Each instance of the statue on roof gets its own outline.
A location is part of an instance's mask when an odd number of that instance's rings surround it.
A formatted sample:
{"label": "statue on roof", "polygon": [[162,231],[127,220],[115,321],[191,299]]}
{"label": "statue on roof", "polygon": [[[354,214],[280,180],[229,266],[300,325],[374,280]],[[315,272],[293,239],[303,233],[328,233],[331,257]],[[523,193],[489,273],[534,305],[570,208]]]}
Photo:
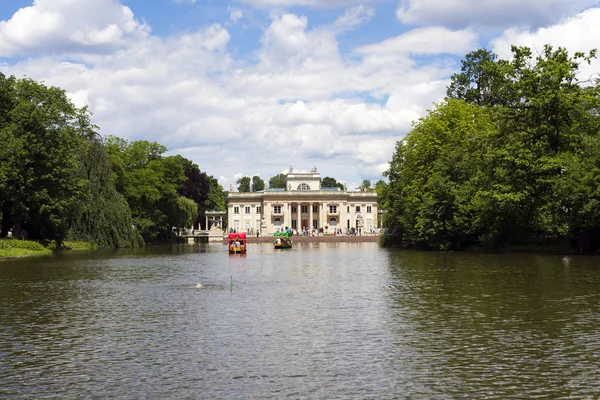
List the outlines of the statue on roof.
{"label": "statue on roof", "polygon": [[230,184],[229,191],[232,192],[234,191],[233,186],[233,184]]}
{"label": "statue on roof", "polygon": [[317,171],[317,167],[316,166],[311,169],[311,173],[316,173]]}
{"label": "statue on roof", "polygon": [[289,171],[289,173],[293,173],[293,168],[294,167],[290,166]]}

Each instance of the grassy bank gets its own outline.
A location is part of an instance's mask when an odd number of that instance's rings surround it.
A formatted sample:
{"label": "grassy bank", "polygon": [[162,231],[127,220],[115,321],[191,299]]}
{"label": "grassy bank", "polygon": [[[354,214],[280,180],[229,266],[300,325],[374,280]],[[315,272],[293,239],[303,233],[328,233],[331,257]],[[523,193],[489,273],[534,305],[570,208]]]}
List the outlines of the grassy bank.
{"label": "grassy bank", "polygon": [[[11,239],[0,239],[0,258],[8,258],[41,255],[47,255],[51,254],[53,250],[56,250],[56,242],[51,242],[45,245],[34,241]],[[95,246],[86,242],[65,242],[61,248],[65,250],[91,250],[95,249]]]}

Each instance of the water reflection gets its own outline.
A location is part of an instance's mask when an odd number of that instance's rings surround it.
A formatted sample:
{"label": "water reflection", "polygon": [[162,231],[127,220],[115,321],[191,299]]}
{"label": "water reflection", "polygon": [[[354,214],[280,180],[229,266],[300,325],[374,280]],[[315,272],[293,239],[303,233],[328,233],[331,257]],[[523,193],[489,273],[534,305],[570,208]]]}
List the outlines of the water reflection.
{"label": "water reflection", "polygon": [[204,398],[497,398],[584,398],[599,395],[599,288],[600,276],[596,258],[492,255],[412,252],[380,249],[374,243],[299,243],[290,251],[275,251],[270,244],[249,244],[248,255],[229,255],[222,244],[156,246],[145,249],[63,254],[42,259],[6,261],[0,264],[0,398]]}

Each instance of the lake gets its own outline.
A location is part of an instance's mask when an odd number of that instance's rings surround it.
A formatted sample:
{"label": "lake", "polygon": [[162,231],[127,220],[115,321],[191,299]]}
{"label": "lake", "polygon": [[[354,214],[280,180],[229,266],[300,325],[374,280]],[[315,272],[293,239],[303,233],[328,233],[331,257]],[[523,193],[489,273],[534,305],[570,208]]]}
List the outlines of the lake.
{"label": "lake", "polygon": [[249,244],[248,255],[229,255],[224,244],[203,244],[150,246],[143,249],[63,253],[54,256],[14,260],[0,260],[0,399],[100,398],[139,399],[256,399],[279,398],[302,399],[596,399],[600,394],[600,258],[590,257],[424,252],[379,248],[376,243],[300,243],[288,250],[274,250],[270,244]]}

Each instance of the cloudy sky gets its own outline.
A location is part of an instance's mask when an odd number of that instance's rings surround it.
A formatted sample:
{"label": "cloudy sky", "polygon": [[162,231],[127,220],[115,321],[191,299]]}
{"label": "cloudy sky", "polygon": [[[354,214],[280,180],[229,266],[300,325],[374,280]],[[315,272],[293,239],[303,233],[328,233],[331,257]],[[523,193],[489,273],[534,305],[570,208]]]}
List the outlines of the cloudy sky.
{"label": "cloudy sky", "polygon": [[[307,171],[316,165],[322,177],[331,176],[353,188],[364,179],[378,180],[390,161],[395,143],[409,131],[412,123],[443,98],[450,75],[458,71],[463,55],[484,46],[507,58],[511,44],[528,45],[538,50],[548,43],[575,51],[600,47],[600,0],[157,0],[3,0],[0,9],[0,72],[19,77],[25,76],[64,88],[78,106],[88,105],[102,134],[137,140],[156,141],[168,147],[170,154],[180,154],[197,163],[204,172],[217,177],[226,189],[240,176],[258,174],[265,180],[290,168]],[[583,73],[600,70],[597,62]]]}

